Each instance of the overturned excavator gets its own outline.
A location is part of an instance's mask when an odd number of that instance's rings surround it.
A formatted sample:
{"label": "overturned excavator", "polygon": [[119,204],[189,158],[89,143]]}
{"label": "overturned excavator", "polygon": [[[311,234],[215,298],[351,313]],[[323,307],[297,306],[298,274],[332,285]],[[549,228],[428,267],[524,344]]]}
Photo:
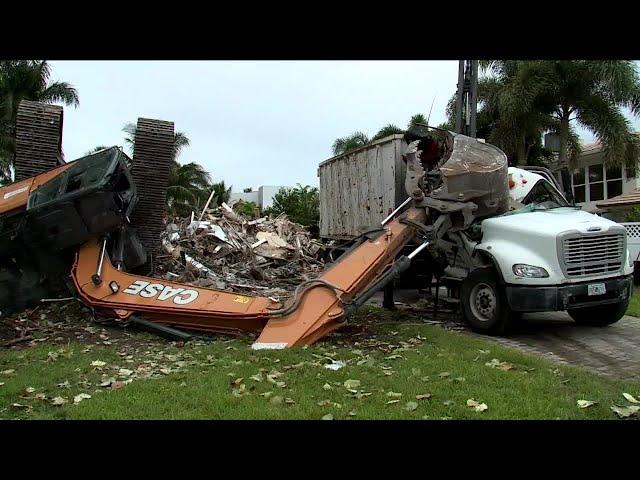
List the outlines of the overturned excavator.
{"label": "overturned excavator", "polygon": [[[367,232],[318,278],[302,283],[287,302],[183,284],[137,275],[138,269],[148,261],[146,249],[131,221],[142,199],[132,173],[135,163],[117,147],[109,148],[0,189],[0,310],[21,308],[46,296],[72,294],[99,315],[123,323],[134,322],[187,338],[190,332],[235,334],[245,332],[258,333],[252,348],[282,348],[310,344],[346,323],[351,313],[408,268],[413,258],[425,249],[434,261],[443,267],[456,265],[455,255],[462,251],[456,231],[472,235],[477,220],[506,212],[508,205],[507,158],[499,149],[471,138],[445,131],[423,128],[408,134],[406,201],[382,222],[377,230]],[[416,246],[407,256],[400,254],[409,243]]]}

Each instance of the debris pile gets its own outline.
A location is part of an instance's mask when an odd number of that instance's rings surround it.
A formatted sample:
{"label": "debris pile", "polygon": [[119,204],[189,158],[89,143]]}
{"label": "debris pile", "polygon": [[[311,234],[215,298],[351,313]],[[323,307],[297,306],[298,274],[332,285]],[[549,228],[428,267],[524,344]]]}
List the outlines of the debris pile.
{"label": "debris pile", "polygon": [[165,253],[155,257],[154,276],[173,281],[206,287],[273,297],[279,300],[287,296],[302,282],[317,277],[325,267],[322,258],[324,248],[321,242],[313,239],[306,228],[290,221],[284,213],[273,219],[266,218],[250,219],[232,210],[227,204],[223,203],[221,207],[207,211],[200,220],[192,218],[181,219],[169,224],[162,237]]}

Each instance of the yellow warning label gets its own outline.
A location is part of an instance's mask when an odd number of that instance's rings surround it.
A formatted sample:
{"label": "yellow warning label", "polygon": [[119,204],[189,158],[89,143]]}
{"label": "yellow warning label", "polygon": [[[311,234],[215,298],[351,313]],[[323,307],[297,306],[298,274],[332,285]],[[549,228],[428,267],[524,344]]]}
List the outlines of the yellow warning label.
{"label": "yellow warning label", "polygon": [[234,299],[233,301],[238,303],[242,303],[245,304],[250,302],[251,299],[252,298],[239,295],[237,295]]}

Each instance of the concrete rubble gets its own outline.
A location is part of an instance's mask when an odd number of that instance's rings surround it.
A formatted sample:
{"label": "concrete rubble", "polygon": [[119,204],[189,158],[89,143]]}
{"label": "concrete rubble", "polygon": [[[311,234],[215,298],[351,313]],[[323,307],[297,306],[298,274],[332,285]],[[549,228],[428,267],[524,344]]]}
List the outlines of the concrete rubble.
{"label": "concrete rubble", "polygon": [[300,282],[318,277],[324,267],[322,242],[313,239],[306,228],[289,220],[284,213],[275,218],[266,217],[251,219],[236,212],[223,202],[222,207],[208,210],[198,219],[192,218],[178,219],[168,225],[162,237],[164,252],[154,259],[154,276],[173,281],[187,283],[199,286],[281,299],[288,297]]}

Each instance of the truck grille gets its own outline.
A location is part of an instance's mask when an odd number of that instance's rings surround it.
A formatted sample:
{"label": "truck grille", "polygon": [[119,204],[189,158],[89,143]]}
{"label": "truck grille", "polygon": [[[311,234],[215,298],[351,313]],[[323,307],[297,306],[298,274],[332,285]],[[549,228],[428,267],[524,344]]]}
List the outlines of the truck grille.
{"label": "truck grille", "polygon": [[568,278],[583,277],[606,274],[619,271],[622,267],[625,260],[626,240],[624,231],[618,233],[596,234],[589,234],[585,235],[575,234],[561,238],[561,257],[563,270]]}

